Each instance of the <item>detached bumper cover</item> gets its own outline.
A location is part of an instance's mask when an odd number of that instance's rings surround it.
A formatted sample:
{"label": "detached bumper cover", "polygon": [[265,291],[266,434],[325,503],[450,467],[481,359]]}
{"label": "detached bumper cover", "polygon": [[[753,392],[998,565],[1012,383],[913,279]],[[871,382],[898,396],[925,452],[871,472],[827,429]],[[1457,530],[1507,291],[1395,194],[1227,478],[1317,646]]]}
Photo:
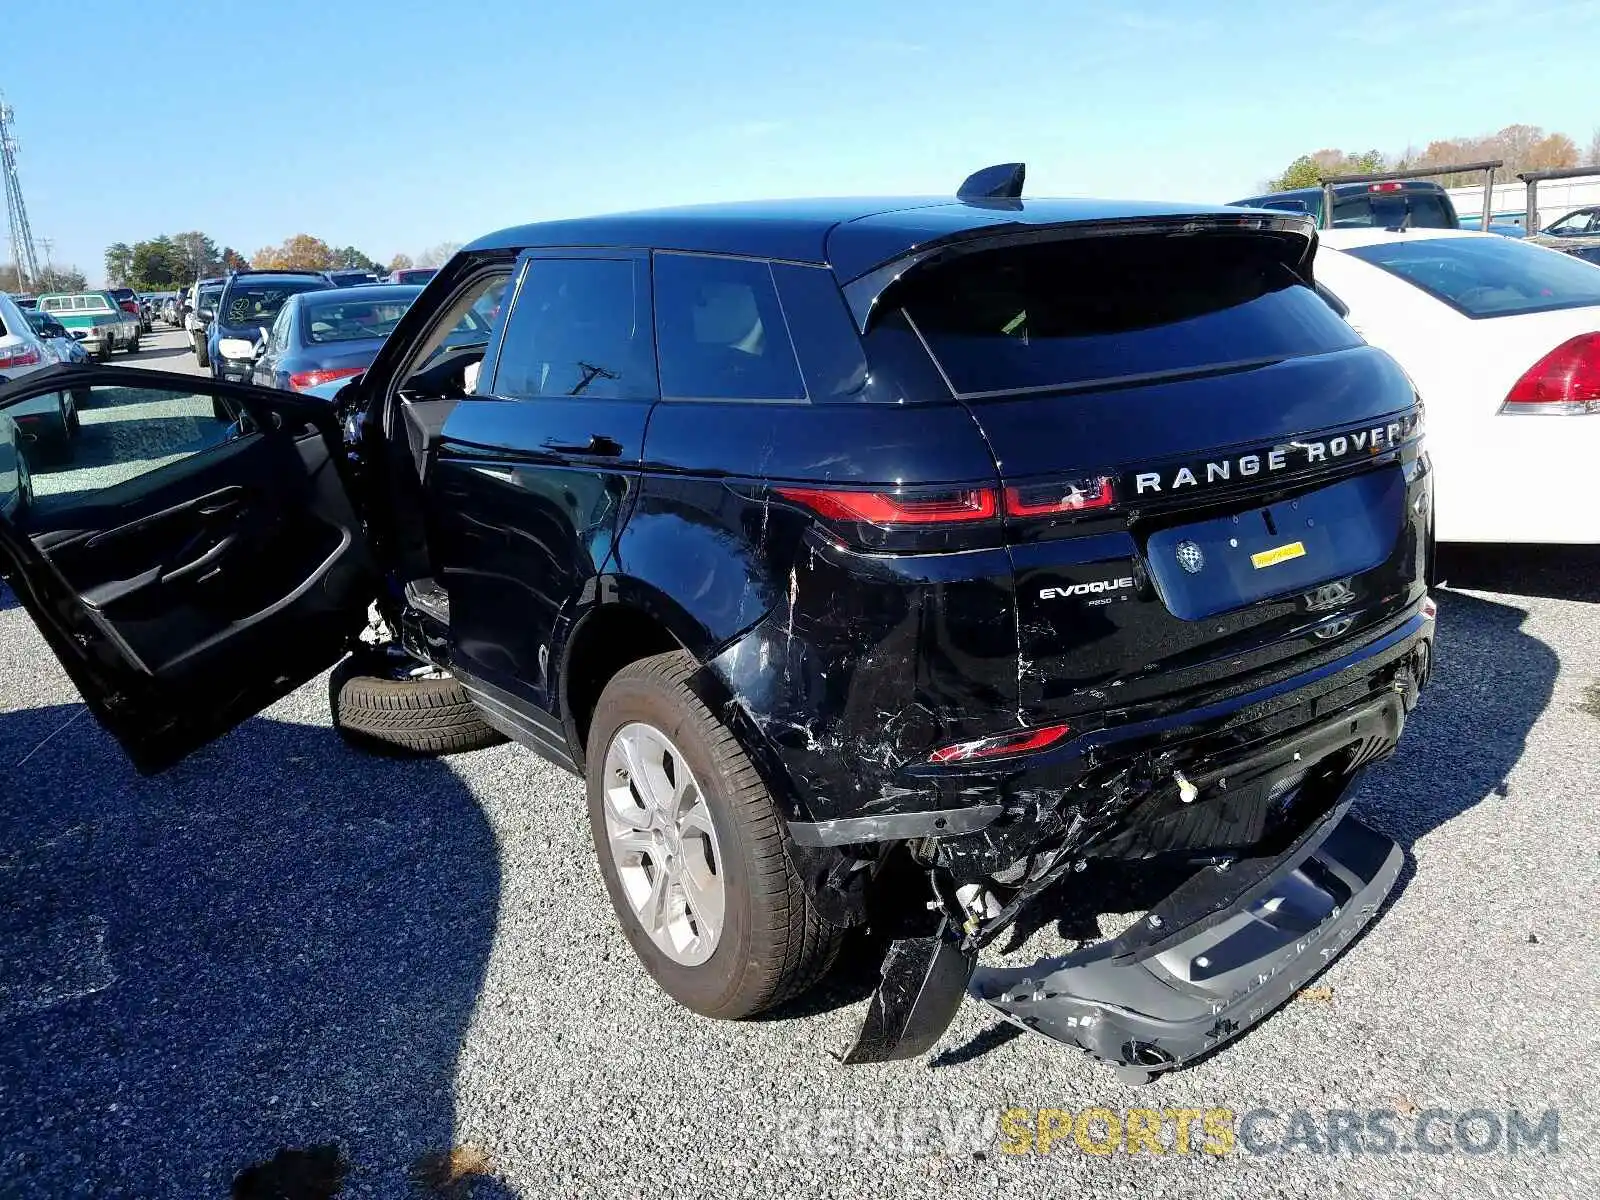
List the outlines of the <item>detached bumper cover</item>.
{"label": "detached bumper cover", "polygon": [[1181,1065],[1229,1041],[1272,1012],[1317,974],[1370,922],[1393,887],[1404,860],[1400,846],[1347,815],[1323,838],[1296,851],[1270,881],[1234,911],[1191,927],[1197,931],[1153,943],[1137,955],[1118,954],[1119,943],[1102,945],[1027,968],[977,969],[970,990],[1017,1025],[1049,1038],[1078,1047],[1138,1078]]}

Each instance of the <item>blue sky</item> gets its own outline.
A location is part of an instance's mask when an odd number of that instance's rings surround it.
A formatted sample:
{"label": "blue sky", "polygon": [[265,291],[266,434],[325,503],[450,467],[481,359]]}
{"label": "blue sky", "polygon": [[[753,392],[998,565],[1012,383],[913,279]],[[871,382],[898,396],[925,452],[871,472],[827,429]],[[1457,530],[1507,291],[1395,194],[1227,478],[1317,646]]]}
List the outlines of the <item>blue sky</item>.
{"label": "blue sky", "polygon": [[1324,146],[1394,149],[1521,122],[1564,130],[1585,146],[1600,121],[1600,5],[1588,0],[1330,5],[1314,2],[970,4],[816,0],[800,5],[602,0],[164,0],[134,5],[139,21],[83,24],[70,44],[50,38],[50,53],[7,55],[0,84],[17,114],[21,174],[35,236],[54,239],[53,258],[100,278],[105,245],[195,227],[246,253],[300,231],[383,258],[545,217],[724,198],[877,193],[949,193],[970,169],[995,161],[1026,160],[1030,192],[1224,201],[1246,193],[1297,155]]}

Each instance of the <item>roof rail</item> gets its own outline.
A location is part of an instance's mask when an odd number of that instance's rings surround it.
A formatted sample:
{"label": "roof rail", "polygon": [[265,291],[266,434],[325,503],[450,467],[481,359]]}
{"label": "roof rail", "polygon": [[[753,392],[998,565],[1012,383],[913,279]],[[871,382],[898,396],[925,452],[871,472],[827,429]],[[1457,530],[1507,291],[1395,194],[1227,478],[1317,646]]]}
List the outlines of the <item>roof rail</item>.
{"label": "roof rail", "polygon": [[958,189],[957,198],[963,201],[1004,200],[1016,200],[1021,198],[1026,170],[1024,163],[1009,163],[990,166],[971,174]]}
{"label": "roof rail", "polygon": [[1543,181],[1576,178],[1591,176],[1600,176],[1600,165],[1545,169],[1519,173],[1517,177],[1526,184],[1526,202],[1525,229],[1527,234],[1534,235],[1540,232],[1537,204],[1537,184]]}
{"label": "roof rail", "polygon": [[1385,172],[1323,176],[1319,177],[1319,183],[1323,190],[1322,226],[1331,227],[1334,202],[1333,187],[1343,184],[1375,183],[1425,178],[1453,174],[1480,171],[1484,172],[1483,217],[1483,229],[1487,232],[1491,219],[1493,186],[1495,171],[1504,166],[1504,160],[1484,160],[1472,162]]}

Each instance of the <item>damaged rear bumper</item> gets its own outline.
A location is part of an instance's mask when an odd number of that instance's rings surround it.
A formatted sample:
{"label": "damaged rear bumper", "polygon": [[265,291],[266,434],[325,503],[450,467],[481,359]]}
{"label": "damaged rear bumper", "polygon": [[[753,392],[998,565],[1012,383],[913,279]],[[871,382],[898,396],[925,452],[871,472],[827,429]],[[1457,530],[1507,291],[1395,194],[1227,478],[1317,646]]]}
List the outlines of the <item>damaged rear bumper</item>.
{"label": "damaged rear bumper", "polygon": [[975,968],[977,951],[946,924],[936,936],[896,942],[884,964],[883,979],[854,1045],[841,1058],[847,1064],[913,1057],[932,1049],[968,990],[1023,1028],[1087,1052],[1140,1082],[1213,1051],[1268,1015],[1319,972],[1371,921],[1394,886],[1405,858],[1399,845],[1349,815],[1347,800],[1311,829],[1286,853],[1274,859],[1240,859],[1224,870],[1203,868],[1121,937],[1024,968]]}
{"label": "damaged rear bumper", "polygon": [[1231,908],[1132,953],[1121,953],[1114,942],[1026,968],[978,969],[971,977],[970,990],[1017,1025],[1051,1039],[1077,1046],[1139,1080],[1193,1060],[1234,1038],[1277,1008],[1326,966],[1371,921],[1394,886],[1404,859],[1400,846],[1346,814],[1318,841],[1301,849]]}

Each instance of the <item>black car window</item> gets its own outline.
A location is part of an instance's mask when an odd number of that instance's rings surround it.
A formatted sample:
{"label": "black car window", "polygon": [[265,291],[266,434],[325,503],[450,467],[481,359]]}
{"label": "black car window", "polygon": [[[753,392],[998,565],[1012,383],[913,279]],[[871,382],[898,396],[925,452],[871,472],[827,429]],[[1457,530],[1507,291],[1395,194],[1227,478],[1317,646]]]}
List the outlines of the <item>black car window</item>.
{"label": "black car window", "polygon": [[909,279],[901,302],[955,392],[964,395],[1093,386],[1124,379],[1206,369],[1327,352],[1361,344],[1358,337],[1316,292],[1281,262],[1282,248],[1268,236],[1215,234],[1200,237],[1151,235],[1077,239],[970,254]]}
{"label": "black car window", "polygon": [[528,262],[513,300],[501,346],[492,390],[496,395],[520,398],[579,395],[594,398],[647,398],[656,394],[653,346],[644,318],[649,309],[641,292],[638,265],[631,259],[534,258]]}
{"label": "black car window", "polygon": [[1456,224],[1443,196],[1439,193],[1430,191],[1395,191],[1371,193],[1336,200],[1332,224],[1335,228],[1360,227],[1397,228],[1403,225],[1409,228],[1454,228]]}
{"label": "black car window", "polygon": [[807,398],[769,265],[763,261],[680,254],[658,254],[654,261],[655,313],[662,396],[683,398],[795,400]]}

